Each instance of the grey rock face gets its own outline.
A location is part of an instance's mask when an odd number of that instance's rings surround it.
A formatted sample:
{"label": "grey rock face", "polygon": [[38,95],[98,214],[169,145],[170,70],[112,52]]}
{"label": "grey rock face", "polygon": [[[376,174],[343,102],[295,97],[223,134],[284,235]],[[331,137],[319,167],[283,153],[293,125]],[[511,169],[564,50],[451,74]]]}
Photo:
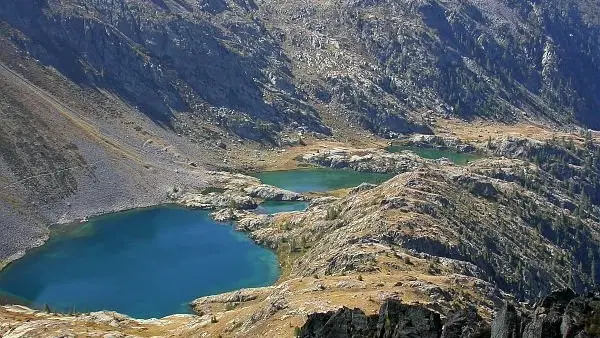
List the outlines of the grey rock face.
{"label": "grey rock face", "polygon": [[386,338],[436,338],[440,336],[442,329],[442,325],[439,314],[420,306],[414,306],[403,304],[398,301],[388,300],[381,306],[379,314],[379,319],[377,325],[377,337]]}
{"label": "grey rock face", "polygon": [[248,195],[252,197],[257,197],[265,200],[284,201],[300,201],[305,199],[301,194],[294,192],[271,186],[265,185],[256,186],[247,188],[245,190]]}
{"label": "grey rock face", "polygon": [[[289,76],[289,63],[274,38],[265,33],[263,24],[243,17],[254,8],[246,8],[241,4],[223,2],[228,13],[237,19],[217,19],[218,14],[203,7],[204,13],[191,3],[182,7],[172,3],[162,6],[152,2],[127,0],[111,1],[41,1],[27,0],[3,2],[0,6],[0,17],[30,38],[21,42],[23,47],[46,64],[52,65],[76,82],[113,91],[131,104],[137,106],[151,118],[167,126],[171,125],[174,111],[201,114],[210,121],[220,125],[245,138],[263,141],[271,140],[284,123],[289,124],[293,122],[311,131],[329,133],[329,129],[316,117],[314,108],[303,102]],[[263,101],[263,90],[275,94],[270,102]]]}
{"label": "grey rock face", "polygon": [[439,337],[441,330],[441,322],[438,314],[419,306],[405,305],[396,300],[388,299],[382,305],[378,315],[367,316],[359,309],[342,308],[335,312],[310,314],[306,323],[301,329],[299,337],[304,338],[368,338],[372,337],[385,338],[420,338]]}
{"label": "grey rock face", "polygon": [[520,337],[521,325],[521,321],[520,314],[512,304],[506,303],[496,315],[492,323],[491,332],[492,332],[491,337],[494,338],[516,338]]}
{"label": "grey rock face", "polygon": [[532,309],[527,309],[525,313],[506,302],[497,312],[490,327],[477,313],[476,309],[472,308],[450,313],[442,328],[440,315],[420,305],[407,305],[392,299],[386,300],[382,305],[378,315],[366,316],[361,310],[344,308],[334,312],[310,314],[300,333],[301,338],[364,338],[419,338],[423,337],[440,338],[507,338],[600,337],[600,298],[592,295],[577,297],[571,290],[563,290],[551,294],[543,299]]}
{"label": "grey rock face", "polygon": [[469,308],[464,310],[460,310],[450,315],[444,325],[440,338],[482,338],[490,336],[490,328],[488,324],[484,322],[477,312],[476,308]]}
{"label": "grey rock face", "polygon": [[23,50],[64,73],[75,82],[113,91],[157,120],[169,124],[173,110],[209,118],[242,137],[287,144],[286,136],[276,140],[275,134],[286,128],[330,134],[319,115],[319,110],[337,112],[342,120],[387,136],[418,132],[430,133],[429,123],[439,117],[480,115],[499,120],[512,121],[531,116],[567,123],[573,118],[597,127],[599,122],[597,94],[600,75],[598,36],[598,5],[592,2],[544,0],[540,3],[442,2],[409,2],[405,3],[348,1],[340,4],[316,1],[289,1],[249,2],[225,0],[206,1],[64,0],[7,0],[0,3],[0,18],[24,33],[19,42]]}

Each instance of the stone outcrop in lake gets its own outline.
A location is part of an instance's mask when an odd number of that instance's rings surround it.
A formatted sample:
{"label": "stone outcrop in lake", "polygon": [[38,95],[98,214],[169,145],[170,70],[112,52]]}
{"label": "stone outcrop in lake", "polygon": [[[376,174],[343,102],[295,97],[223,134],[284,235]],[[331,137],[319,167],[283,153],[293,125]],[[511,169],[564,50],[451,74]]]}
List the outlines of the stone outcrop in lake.
{"label": "stone outcrop in lake", "polygon": [[384,173],[393,173],[397,174],[417,169],[426,163],[431,161],[424,160],[415,154],[409,153],[391,153],[376,149],[332,148],[334,149],[325,149],[303,155],[301,159],[303,162],[339,169],[345,168],[357,171],[365,172]]}
{"label": "stone outcrop in lake", "polygon": [[455,150],[459,152],[469,153],[475,151],[476,149],[473,145],[463,142],[457,137],[433,135],[416,134],[408,137],[400,142],[404,145],[428,148],[447,148]]}
{"label": "stone outcrop in lake", "polygon": [[260,198],[264,200],[275,201],[300,201],[305,200],[305,197],[298,193],[267,185],[260,185],[246,188],[244,190],[248,195],[252,197],[256,197]]}
{"label": "stone outcrop in lake", "polygon": [[298,193],[272,186],[261,184],[260,180],[250,176],[239,174],[234,174],[223,172],[209,172],[208,174],[211,178],[212,186],[199,191],[182,191],[178,189],[170,194],[171,199],[185,206],[203,209],[217,210],[228,209],[242,210],[255,209],[261,201],[302,201],[306,199],[304,196]]}

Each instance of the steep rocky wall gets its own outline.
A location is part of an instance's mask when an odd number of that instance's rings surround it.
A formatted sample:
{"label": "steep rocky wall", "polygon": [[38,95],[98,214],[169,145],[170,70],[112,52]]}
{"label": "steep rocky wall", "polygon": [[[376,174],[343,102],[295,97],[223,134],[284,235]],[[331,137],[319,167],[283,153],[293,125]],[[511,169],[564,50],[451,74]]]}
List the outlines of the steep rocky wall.
{"label": "steep rocky wall", "polygon": [[442,320],[439,314],[419,305],[406,305],[396,300],[385,300],[377,315],[367,315],[359,309],[342,308],[334,312],[311,314],[297,336],[303,338],[352,338],[393,337],[420,338],[424,337],[439,338],[524,338],[543,337],[547,338],[560,337],[598,337],[600,333],[600,318],[597,313],[600,308],[600,299],[596,294],[577,296],[570,290],[554,292],[540,300],[531,308],[517,310],[514,305],[507,303],[497,311],[491,326],[478,315],[476,309],[471,308],[457,311]]}

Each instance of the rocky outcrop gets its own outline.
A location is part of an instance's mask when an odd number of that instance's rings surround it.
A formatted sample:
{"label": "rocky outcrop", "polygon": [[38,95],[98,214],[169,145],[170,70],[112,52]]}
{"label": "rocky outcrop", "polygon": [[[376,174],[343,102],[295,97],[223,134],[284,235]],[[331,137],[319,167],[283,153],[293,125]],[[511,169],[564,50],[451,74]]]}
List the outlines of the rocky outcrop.
{"label": "rocky outcrop", "polygon": [[264,200],[281,201],[301,201],[305,200],[304,196],[298,193],[275,187],[266,185],[261,185],[245,188],[244,191],[251,197],[256,197]]}
{"label": "rocky outcrop", "polygon": [[308,319],[298,335],[298,337],[303,338],[336,337],[350,338],[351,337],[367,337],[370,333],[375,331],[377,316],[367,316],[359,309],[351,309],[344,307],[335,312],[321,313],[317,313],[309,315]]}
{"label": "rocky outcrop", "polygon": [[190,303],[190,307],[198,314],[211,313],[213,308],[214,307],[219,305],[224,306],[234,306],[238,304],[252,301],[265,296],[271,291],[273,291],[273,287],[261,287],[263,288],[242,289],[227,293],[199,298]]}
{"label": "rocky outcrop", "polygon": [[491,333],[489,324],[484,321],[479,315],[475,307],[469,307],[469,308],[452,313],[446,320],[441,333],[440,338],[483,338],[490,337]]}
{"label": "rocky outcrop", "polygon": [[[171,199],[180,204],[190,207],[204,209],[215,209],[219,211],[215,215],[221,220],[239,219],[243,214],[239,210],[255,209],[261,201],[269,200],[280,201],[302,201],[306,200],[305,196],[298,193],[267,185],[261,184],[259,179],[241,174],[234,174],[223,172],[208,172],[212,177],[213,186],[204,189],[200,191],[180,191],[171,194]],[[234,209],[229,212],[222,209]]]}
{"label": "rocky outcrop", "polygon": [[492,183],[481,179],[482,178],[475,178],[471,176],[459,176],[454,179],[468,191],[476,195],[484,197],[489,198],[495,197],[498,193],[498,192]]}
{"label": "rocky outcrop", "polygon": [[332,149],[320,150],[316,152],[303,155],[301,159],[304,162],[337,169],[346,168],[362,172],[385,173],[392,173],[396,174],[413,170],[418,168],[429,161],[423,159],[416,155],[411,153],[389,153],[381,150],[373,149],[361,149],[336,148]]}
{"label": "rocky outcrop", "polygon": [[207,194],[192,194],[186,195],[180,200],[182,205],[189,207],[201,209],[221,209],[225,208],[242,209],[255,209],[258,205],[258,201],[249,196],[232,193],[228,194],[211,192]]}
{"label": "rocky outcrop", "polygon": [[491,327],[492,333],[492,338],[518,338],[521,327],[521,320],[520,316],[513,304],[506,303],[500,311],[496,315]]}
{"label": "rocky outcrop", "polygon": [[435,338],[441,335],[442,327],[439,314],[420,306],[405,305],[396,300],[388,299],[382,305],[378,315],[367,315],[359,309],[342,308],[334,312],[311,314],[297,336],[303,338],[365,338],[374,337],[391,338],[395,337],[418,338]]}
{"label": "rocky outcrop", "polygon": [[538,338],[600,337],[600,298],[592,295],[584,296],[576,296],[570,289],[553,293],[546,297],[532,309],[517,310],[513,305],[507,303],[495,314],[491,327],[480,317],[475,309],[471,308],[460,310],[449,315],[444,321],[443,327],[439,314],[419,305],[406,305],[396,300],[388,299],[382,305],[378,315],[367,316],[359,309],[342,308],[334,312],[311,314],[300,331],[299,338],[379,338],[383,337],[406,338],[437,337],[446,338]]}
{"label": "rocky outcrop", "polygon": [[558,292],[554,292],[537,303],[531,311],[519,311],[513,305],[505,304],[495,317],[492,323],[492,338],[533,338],[542,337],[555,338],[578,337],[600,337],[600,297],[597,295],[577,296],[570,289]]}

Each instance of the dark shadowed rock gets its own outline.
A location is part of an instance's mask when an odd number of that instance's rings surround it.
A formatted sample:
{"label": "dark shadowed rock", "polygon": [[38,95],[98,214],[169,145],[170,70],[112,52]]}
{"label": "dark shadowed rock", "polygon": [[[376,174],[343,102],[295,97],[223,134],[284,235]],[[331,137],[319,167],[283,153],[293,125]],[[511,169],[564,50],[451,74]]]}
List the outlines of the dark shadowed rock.
{"label": "dark shadowed rock", "polygon": [[471,307],[467,309],[458,311],[450,315],[446,321],[442,330],[441,338],[483,338],[490,337],[491,334],[489,325],[483,321],[483,320],[478,314],[476,308]]}
{"label": "dark shadowed rock", "polygon": [[306,338],[324,338],[328,337],[351,338],[363,338],[372,337],[372,333],[374,332],[377,319],[377,316],[367,316],[359,309],[351,309],[344,307],[335,312],[331,311],[327,313],[317,313],[309,315],[307,322],[302,328],[299,337]]}
{"label": "dark shadowed rock", "polygon": [[421,306],[407,305],[394,300],[387,300],[381,307],[379,314],[379,320],[377,324],[377,333],[376,337],[383,338],[435,338],[439,337],[442,331],[442,325],[440,315]]}
{"label": "dark shadowed rock", "polygon": [[309,315],[306,323],[301,329],[299,337],[304,338],[369,338],[373,337],[384,338],[437,338],[441,335],[442,326],[439,314],[420,306],[403,304],[397,300],[389,299],[382,304],[378,315],[367,316],[359,309],[351,309],[344,307],[335,312],[331,311],[327,313],[316,313]]}
{"label": "dark shadowed rock", "polygon": [[562,322],[560,328],[561,337],[567,338],[600,337],[600,297],[596,295],[594,296],[581,296],[573,299],[567,306],[562,317]]}
{"label": "dark shadowed rock", "polygon": [[535,307],[534,315],[524,323],[522,338],[543,338],[541,337],[555,338],[562,337],[560,333],[560,329],[562,318],[562,314],[569,303],[576,295],[571,289],[565,289],[565,290],[554,292],[542,299]]}
{"label": "dark shadowed rock", "polygon": [[475,195],[491,198],[497,196],[498,192],[494,186],[489,182],[483,181],[475,177],[467,176],[461,176],[457,178],[457,182],[464,187],[470,192]]}
{"label": "dark shadowed rock", "polygon": [[600,297],[596,295],[576,296],[570,289],[554,292],[540,300],[531,308],[518,309],[507,301],[496,314],[491,325],[479,315],[474,307],[460,310],[449,315],[443,326],[439,314],[419,305],[407,305],[393,299],[386,300],[382,305],[378,315],[367,316],[359,309],[342,308],[335,312],[311,314],[301,330],[300,338],[456,338],[585,338],[600,337]]}

